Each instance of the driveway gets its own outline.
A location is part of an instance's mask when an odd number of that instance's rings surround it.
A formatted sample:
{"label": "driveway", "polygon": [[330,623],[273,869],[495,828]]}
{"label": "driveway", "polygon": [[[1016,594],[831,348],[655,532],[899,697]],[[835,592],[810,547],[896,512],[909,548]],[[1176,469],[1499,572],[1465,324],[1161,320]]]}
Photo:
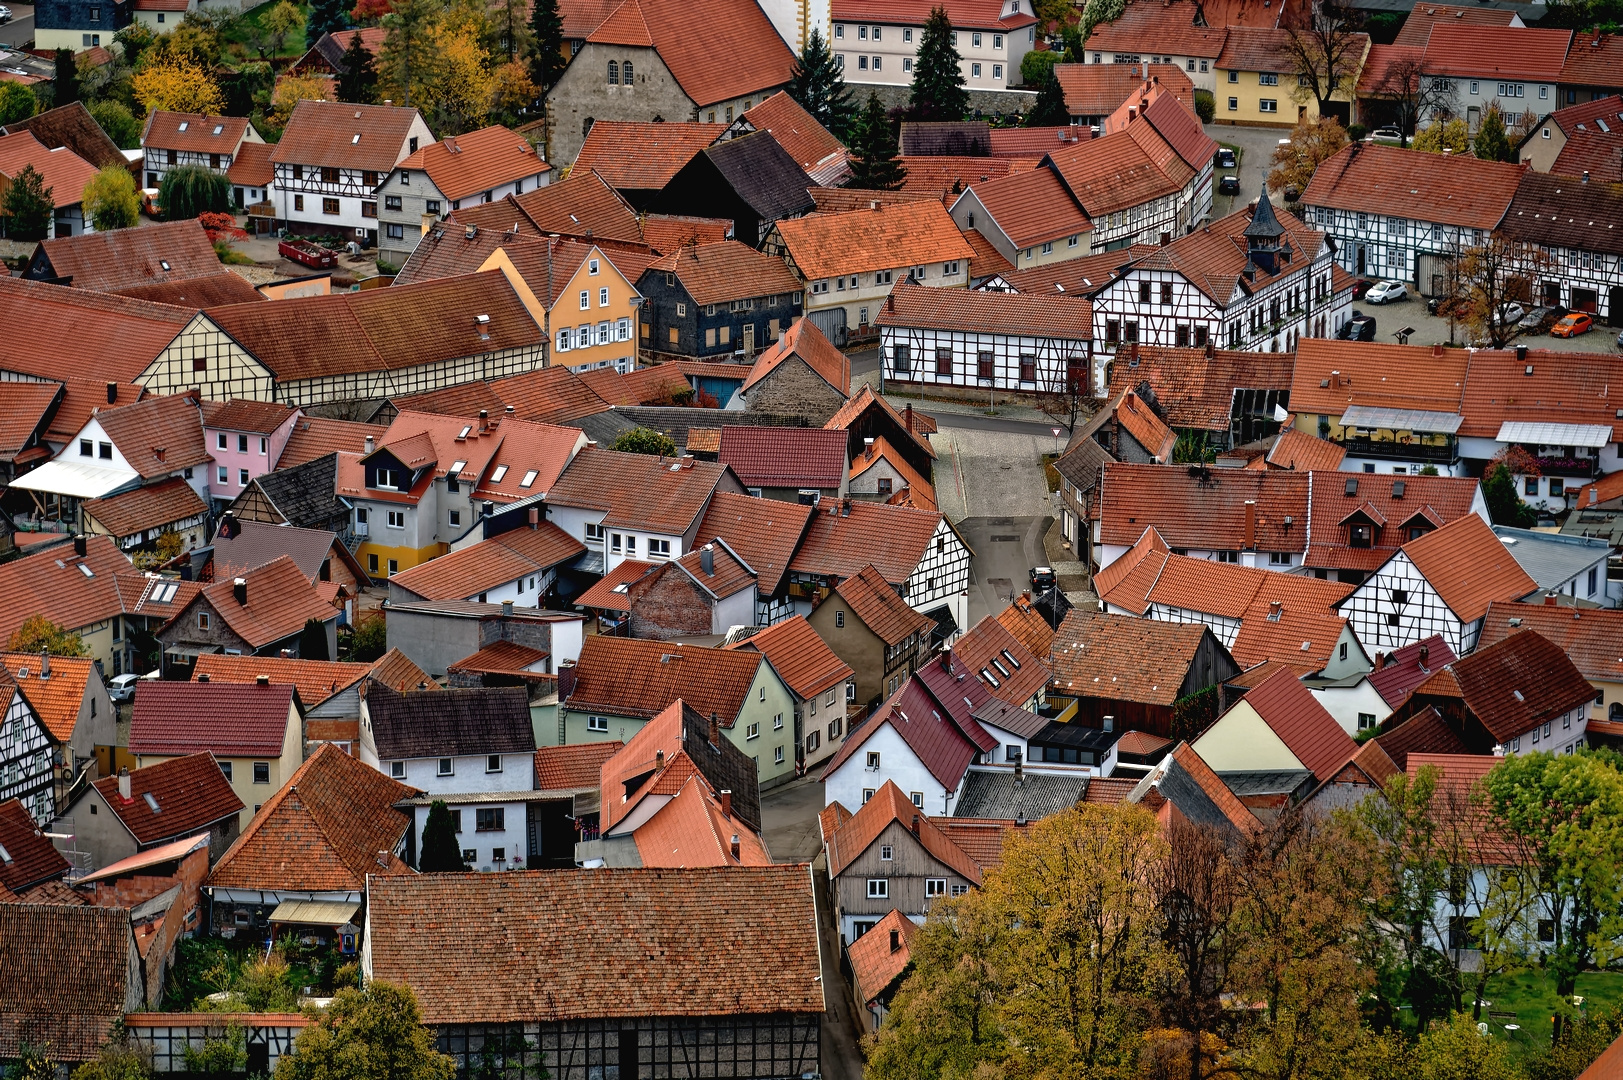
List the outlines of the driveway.
{"label": "driveway", "polygon": [[[1241,151],[1238,174],[1241,190],[1238,196],[1214,195],[1212,216],[1215,221],[1254,201],[1261,190],[1271,165],[1270,158],[1279,140],[1290,135],[1289,128],[1234,126],[1213,123],[1204,127],[1208,136],[1220,143],[1236,147]],[[1220,117],[1225,98],[1219,85],[1218,104]],[[1233,171],[1220,169],[1215,173],[1214,185],[1220,177]]]}
{"label": "driveway", "polygon": [[968,602],[968,617],[971,626],[987,615],[998,615],[1008,606],[1013,596],[1029,588],[1029,572],[1032,567],[1047,563],[1042,540],[1054,520],[1048,516],[966,518],[955,523],[974,553]]}
{"label": "driveway", "polygon": [[[1396,341],[1396,331],[1407,328],[1414,330],[1407,343],[1414,345],[1465,344],[1470,334],[1463,325],[1455,323],[1451,340],[1449,319],[1428,314],[1425,299],[1414,294],[1411,287],[1410,298],[1394,303],[1373,306],[1363,301],[1354,301],[1353,308],[1376,319],[1377,327],[1374,341]],[[1582,336],[1571,338],[1554,337],[1546,333],[1524,335],[1511,341],[1510,346],[1524,345],[1530,348],[1562,352],[1607,353],[1616,351],[1617,330],[1597,323],[1594,330]]]}

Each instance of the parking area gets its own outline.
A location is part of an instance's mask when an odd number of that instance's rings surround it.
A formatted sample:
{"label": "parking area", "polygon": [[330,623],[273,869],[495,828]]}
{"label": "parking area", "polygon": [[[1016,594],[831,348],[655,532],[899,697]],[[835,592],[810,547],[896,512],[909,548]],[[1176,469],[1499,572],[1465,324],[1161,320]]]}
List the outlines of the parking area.
{"label": "parking area", "polygon": [[[1411,289],[1407,299],[1385,304],[1370,304],[1365,300],[1354,301],[1353,309],[1376,319],[1375,341],[1395,342],[1397,330],[1411,328],[1413,332],[1408,338],[1408,343],[1414,345],[1451,344],[1466,345],[1470,337],[1469,331],[1457,321],[1451,326],[1448,318],[1428,313],[1425,299],[1416,296]],[[1516,339],[1514,344],[1555,351],[1578,352],[1608,352],[1616,350],[1618,331],[1598,321],[1592,331],[1572,338],[1555,337],[1545,332],[1524,334]]]}

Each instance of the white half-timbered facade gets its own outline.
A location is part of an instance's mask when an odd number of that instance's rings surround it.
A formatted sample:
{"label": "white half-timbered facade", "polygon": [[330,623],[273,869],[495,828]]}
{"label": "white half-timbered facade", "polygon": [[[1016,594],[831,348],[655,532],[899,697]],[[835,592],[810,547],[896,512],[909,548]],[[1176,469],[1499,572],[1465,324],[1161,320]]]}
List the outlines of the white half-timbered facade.
{"label": "white half-timbered facade", "polygon": [[1328,236],[1295,223],[1283,224],[1266,198],[1249,208],[1132,260],[1089,296],[1093,303],[1094,335],[1108,352],[1134,345],[1199,349],[1210,344],[1233,351],[1291,352],[1301,337],[1332,337],[1351,314],[1351,280],[1338,281],[1333,268],[1335,245]]}
{"label": "white half-timbered facade", "polygon": [[903,598],[916,610],[932,618],[941,607],[947,608],[960,631],[969,625],[967,595],[971,580],[971,565],[973,554],[946,518],[942,515],[931,540],[918,564],[903,586]]}
{"label": "white half-timbered facade", "polygon": [[275,178],[271,190],[276,216],[294,231],[350,235],[367,246],[376,245],[378,228],[378,186],[400,161],[436,140],[418,111],[389,105],[364,105],[310,100],[298,102],[272,157]]}
{"label": "white half-timbered facade", "polygon": [[1462,655],[1474,648],[1482,627],[1482,617],[1466,621],[1453,611],[1407,555],[1400,550],[1340,604],[1339,612],[1346,617],[1366,650],[1386,653],[1440,634],[1456,655]]}
{"label": "white half-timbered facade", "polygon": [[1520,245],[1522,269],[1530,284],[1531,300],[1589,314],[1611,326],[1623,325],[1623,238],[1612,224],[1623,220],[1623,198],[1614,185],[1588,182],[1588,178],[1559,177],[1529,170],[1524,173],[1499,229],[1501,236]]}
{"label": "white half-timbered facade", "polygon": [[52,737],[38,715],[14,683],[6,691],[9,698],[0,727],[0,803],[17,798],[41,826],[47,823],[55,816],[54,782],[55,748]]}
{"label": "white half-timbered facade", "polygon": [[143,151],[142,167],[145,174],[145,187],[158,188],[168,170],[187,165],[199,166],[224,176],[240,152],[243,142],[262,143],[263,139],[247,118],[154,110],[147,120],[141,139]]}
{"label": "white half-timbered facade", "polygon": [[[896,285],[880,310],[881,359],[887,380],[984,390],[1064,393],[1071,385],[1094,377],[1092,392],[1102,392],[1100,381],[1089,373],[1094,354],[1090,302],[1077,297],[926,288],[909,282]],[[1082,393],[1091,392],[1084,382]]]}

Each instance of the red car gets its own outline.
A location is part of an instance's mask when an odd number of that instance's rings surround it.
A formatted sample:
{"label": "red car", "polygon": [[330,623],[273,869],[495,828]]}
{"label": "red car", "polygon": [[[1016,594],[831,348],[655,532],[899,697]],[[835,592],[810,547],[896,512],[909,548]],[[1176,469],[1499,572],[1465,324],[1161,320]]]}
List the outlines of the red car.
{"label": "red car", "polygon": [[1582,313],[1570,313],[1555,323],[1550,330],[1551,336],[1564,337],[1574,337],[1588,332],[1593,329],[1593,321],[1590,315]]}
{"label": "red car", "polygon": [[1372,279],[1360,278],[1355,281],[1353,288],[1353,300],[1362,300],[1375,283]]}

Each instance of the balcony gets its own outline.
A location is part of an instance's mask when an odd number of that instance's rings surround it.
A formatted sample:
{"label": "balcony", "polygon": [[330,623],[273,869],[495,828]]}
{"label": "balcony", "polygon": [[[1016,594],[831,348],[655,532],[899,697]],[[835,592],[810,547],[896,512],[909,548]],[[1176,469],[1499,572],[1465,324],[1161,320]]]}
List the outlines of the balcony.
{"label": "balcony", "polygon": [[1339,440],[1349,456],[1402,461],[1446,464],[1458,460],[1457,446],[1453,437],[1447,437],[1443,442],[1406,441],[1389,439],[1354,438]]}
{"label": "balcony", "polygon": [[1598,459],[1586,457],[1571,458],[1567,457],[1534,457],[1542,475],[1569,478],[1592,479],[1600,475]]}

